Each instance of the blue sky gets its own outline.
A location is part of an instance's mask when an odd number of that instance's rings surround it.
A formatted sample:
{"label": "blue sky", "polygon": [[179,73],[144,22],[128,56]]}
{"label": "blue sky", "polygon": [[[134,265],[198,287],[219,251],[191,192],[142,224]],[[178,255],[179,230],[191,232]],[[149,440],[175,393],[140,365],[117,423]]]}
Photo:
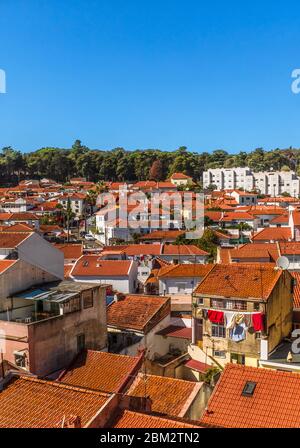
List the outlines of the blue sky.
{"label": "blue sky", "polygon": [[7,79],[7,94],[0,94],[0,147],[10,145],[23,151],[30,151],[45,146],[70,147],[77,137],[91,148],[109,149],[120,145],[127,149],[156,148],[171,150],[183,145],[194,151],[210,151],[220,148],[233,152],[261,147],[268,149],[276,147],[300,146],[300,96],[291,92],[291,71],[300,67],[300,3],[295,1],[263,1],[133,0],[0,0],[0,68],[5,70]]}

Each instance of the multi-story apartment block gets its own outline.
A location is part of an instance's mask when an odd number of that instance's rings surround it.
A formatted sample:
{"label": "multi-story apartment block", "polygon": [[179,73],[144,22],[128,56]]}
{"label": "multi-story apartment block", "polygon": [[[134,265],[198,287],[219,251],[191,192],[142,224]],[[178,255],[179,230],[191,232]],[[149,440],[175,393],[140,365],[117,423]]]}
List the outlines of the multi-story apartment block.
{"label": "multi-story apartment block", "polygon": [[292,312],[293,306],[291,298],[293,285],[293,279],[289,272],[280,270],[273,266],[249,264],[241,265],[216,265],[199,284],[194,291],[193,310],[192,339],[193,345],[198,345],[206,356],[223,365],[232,362],[258,367],[259,360],[267,360],[271,352],[281,343],[283,339],[289,336],[292,329]]}
{"label": "multi-story apartment block", "polygon": [[242,189],[246,191],[256,190],[262,194],[277,196],[285,192],[294,197],[299,196],[300,192],[300,180],[294,171],[284,171],[254,172],[248,167],[244,168],[214,169],[207,170],[203,174],[203,185],[205,189],[210,185],[215,185],[217,190],[234,189]]}

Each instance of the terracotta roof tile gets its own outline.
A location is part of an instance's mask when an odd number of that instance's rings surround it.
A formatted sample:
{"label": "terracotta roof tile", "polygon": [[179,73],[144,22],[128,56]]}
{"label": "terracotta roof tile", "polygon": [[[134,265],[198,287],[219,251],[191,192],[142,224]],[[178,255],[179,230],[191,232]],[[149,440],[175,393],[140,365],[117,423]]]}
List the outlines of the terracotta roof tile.
{"label": "terracotta roof tile", "polygon": [[257,233],[252,236],[252,241],[256,242],[263,241],[286,241],[291,240],[292,236],[291,229],[288,227],[281,227],[275,228],[269,227],[263,229]]}
{"label": "terracotta roof tile", "polygon": [[3,259],[5,260],[0,260],[0,274],[1,274],[16,263],[19,261],[17,260],[9,260]]}
{"label": "terracotta roof tile", "polygon": [[74,259],[74,260],[79,258],[82,256],[83,248],[82,244],[71,244],[65,243],[67,244],[54,244],[54,247],[63,252],[65,260],[66,259]]}
{"label": "terracotta roof tile", "polygon": [[133,261],[123,260],[103,260],[97,255],[84,255],[77,260],[71,273],[72,276],[83,276],[104,277],[123,276],[127,276],[130,270]]}
{"label": "terracotta roof tile", "polygon": [[79,354],[65,372],[60,376],[59,381],[72,385],[106,392],[118,392],[123,383],[136,367],[141,358],[110,353],[88,350]]}
{"label": "terracotta roof tile", "polygon": [[124,410],[116,418],[111,427],[116,428],[180,428],[192,428],[201,427],[196,424],[184,422],[183,420],[178,420],[166,418],[161,417],[148,414]]}
{"label": "terracotta roof tile", "polygon": [[[284,372],[269,369],[249,367],[233,364],[227,364],[223,373],[209,401],[207,409],[202,418],[201,423],[217,426],[226,427],[259,427],[264,428],[287,427],[300,427],[300,375],[296,373]],[[252,396],[243,396],[242,393],[245,386],[248,381],[257,383]]]}
{"label": "terracotta roof tile", "polygon": [[162,278],[191,277],[201,277],[201,278],[205,277],[208,273],[214,266],[211,264],[177,264],[179,265],[174,265],[162,267],[157,274],[158,278]]}
{"label": "terracotta roof tile", "polygon": [[191,340],[192,338],[192,328],[190,327],[171,325],[155,333],[158,335],[169,337],[173,337],[183,339]]}
{"label": "terracotta roof tile", "polygon": [[152,412],[163,414],[176,417],[184,417],[188,409],[187,403],[193,393],[197,392],[201,386],[201,384],[184,380],[153,375],[145,375],[139,374],[132,385],[127,394],[131,396],[144,397],[145,395],[151,399],[152,403]]}
{"label": "terracotta roof tile", "polygon": [[4,232],[0,232],[0,248],[7,248],[12,249],[16,247],[32,234],[32,232],[10,232],[6,231]]}
{"label": "terracotta roof tile", "polygon": [[282,274],[283,271],[275,270],[273,266],[269,266],[256,264],[232,264],[226,265],[216,264],[212,270],[207,275],[199,284],[195,290],[195,294],[235,298],[249,298],[267,300],[271,293],[275,285]]}
{"label": "terracotta roof tile", "polygon": [[45,381],[29,377],[21,377],[11,381],[0,394],[0,427],[44,428],[48,428],[58,427],[62,425],[64,417],[79,416],[81,420],[81,425],[84,426],[96,413],[105,403],[110,395],[73,387],[56,382]]}
{"label": "terracotta roof tile", "polygon": [[293,292],[293,305],[294,309],[300,309],[300,272],[291,272],[291,273],[294,278],[296,282]]}
{"label": "terracotta roof tile", "polygon": [[107,310],[107,325],[125,329],[132,329],[140,331],[145,331],[146,326],[153,328],[156,324],[170,313],[170,298],[159,296],[135,295],[126,295],[123,299],[112,303]]}

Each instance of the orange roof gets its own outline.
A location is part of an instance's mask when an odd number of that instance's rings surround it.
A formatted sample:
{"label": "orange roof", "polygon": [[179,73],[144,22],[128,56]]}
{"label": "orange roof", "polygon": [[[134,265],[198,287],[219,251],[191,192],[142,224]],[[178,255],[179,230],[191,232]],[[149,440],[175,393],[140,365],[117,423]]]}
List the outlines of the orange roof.
{"label": "orange roof", "polygon": [[285,224],[289,222],[289,216],[287,215],[282,214],[282,215],[277,216],[270,221],[270,224]]}
{"label": "orange roof", "polygon": [[126,295],[123,299],[112,303],[107,310],[107,324],[110,326],[126,329],[131,329],[139,331],[145,331],[152,328],[165,317],[170,313],[170,298],[159,296],[135,295]]}
{"label": "orange roof", "polygon": [[[278,247],[276,243],[269,243],[263,244],[253,242],[255,243],[249,243],[242,246],[238,248],[228,249],[228,253],[226,255],[231,260],[248,260],[260,262],[275,262],[280,255]],[[222,248],[221,252],[222,256],[224,252],[226,250]]]}
{"label": "orange roof", "polygon": [[10,267],[15,264],[18,260],[9,260],[3,259],[5,260],[0,260],[0,274],[2,274],[4,272]]}
{"label": "orange roof", "polygon": [[153,428],[195,428],[200,426],[193,423],[189,423],[182,420],[178,420],[160,417],[149,414],[124,410],[117,415],[114,421],[111,426],[113,428],[146,428],[144,429]]}
{"label": "orange roof", "polygon": [[252,241],[256,242],[263,241],[287,241],[291,239],[292,237],[291,228],[287,227],[277,227],[273,228],[271,227],[267,227],[252,236]]}
{"label": "orange roof", "polygon": [[30,232],[34,231],[33,227],[32,227],[29,225],[22,223],[18,223],[13,225],[3,227],[2,230],[2,231],[15,232]]}
{"label": "orange roof", "polygon": [[203,214],[206,216],[210,219],[215,222],[217,222],[221,219],[222,215],[222,212],[220,211],[212,211],[208,210]]}
{"label": "orange roof", "polygon": [[146,240],[171,239],[169,238],[176,240],[176,238],[180,236],[185,234],[185,230],[158,230],[154,231],[149,233],[150,234],[145,235],[140,238],[142,240]]}
{"label": "orange roof", "polygon": [[67,421],[72,416],[80,416],[82,426],[86,425],[105,403],[109,397],[109,395],[97,392],[65,385],[58,382],[46,381],[30,377],[23,376],[11,381],[0,394],[0,427],[45,428],[62,427],[64,417]]}
{"label": "orange roof", "polygon": [[279,245],[281,255],[300,255],[300,242],[296,242],[290,241],[292,242],[280,242],[278,243]]}
{"label": "orange roof", "polygon": [[32,232],[27,232],[29,233],[23,232],[10,232],[6,231],[4,232],[0,232],[0,248],[7,248],[11,249],[16,247],[32,234]]}
{"label": "orange roof", "polygon": [[83,276],[106,277],[111,278],[109,277],[128,276],[131,266],[133,262],[126,260],[105,260],[101,259],[98,255],[83,255],[77,260],[71,273],[72,276]]}
{"label": "orange roof", "polygon": [[[265,428],[282,428],[295,427],[299,428],[300,424],[300,375],[296,373],[284,372],[271,369],[248,367],[235,364],[227,364],[216,387],[209,401],[208,406],[201,420],[201,423],[223,427],[241,427],[252,428],[256,427]],[[243,390],[247,382],[254,382],[256,385],[252,396],[242,396]]]}
{"label": "orange roof", "polygon": [[254,217],[250,214],[246,212],[239,212],[235,211],[237,212],[232,212],[224,213],[223,217],[219,220],[222,222],[225,222],[241,220],[248,221],[253,221],[254,219]]}
{"label": "orange roof", "polygon": [[129,377],[138,366],[141,358],[109,353],[90,350],[87,350],[80,353],[68,368],[59,376],[59,381],[72,385],[107,392],[119,392],[126,379]]}
{"label": "orange roof", "polygon": [[254,264],[232,264],[226,265],[216,264],[213,268],[195,289],[195,294],[208,295],[219,297],[247,299],[249,298],[263,300],[268,299],[275,285],[282,274],[281,270],[275,270],[273,266]]}
{"label": "orange roof", "polygon": [[295,227],[296,226],[300,226],[300,211],[298,210],[294,210],[292,213],[292,215]]}
{"label": "orange roof", "polygon": [[201,384],[184,380],[159,376],[153,375],[147,375],[139,374],[127,393],[129,396],[144,397],[145,395],[151,399],[152,403],[151,411],[176,417],[184,417],[187,411],[200,388]]}
{"label": "orange roof", "polygon": [[293,291],[293,308],[296,309],[300,309],[300,272],[291,272],[291,273],[295,280],[295,283]]}
{"label": "orange roof", "polygon": [[268,206],[244,206],[242,207],[238,207],[237,211],[243,210],[255,216],[256,215],[277,215],[286,214],[286,209],[280,207]]}
{"label": "orange roof", "polygon": [[180,180],[187,179],[191,179],[191,177],[186,175],[187,174],[181,173],[173,173],[171,177],[171,179]]}
{"label": "orange roof", "polygon": [[77,259],[81,257],[82,256],[83,248],[82,244],[71,244],[65,243],[67,244],[54,244],[54,247],[63,252],[65,260],[66,259]]}
{"label": "orange roof", "polygon": [[39,219],[35,214],[28,212],[21,212],[19,213],[11,213],[9,219],[11,221],[35,220],[39,220]]}
{"label": "orange roof", "polygon": [[205,255],[203,256],[209,255],[208,253],[194,245],[181,245],[165,244],[163,247],[162,255],[179,255],[177,256],[184,255],[196,255],[194,256],[201,255]]}
{"label": "orange roof", "polygon": [[68,265],[64,265],[64,277],[65,279],[69,279],[70,278],[70,274],[73,267],[73,264],[66,264]]}
{"label": "orange roof", "polygon": [[159,271],[157,275],[158,278],[183,277],[205,277],[208,273],[214,266],[211,264],[177,264],[179,265],[174,265],[162,267]]}

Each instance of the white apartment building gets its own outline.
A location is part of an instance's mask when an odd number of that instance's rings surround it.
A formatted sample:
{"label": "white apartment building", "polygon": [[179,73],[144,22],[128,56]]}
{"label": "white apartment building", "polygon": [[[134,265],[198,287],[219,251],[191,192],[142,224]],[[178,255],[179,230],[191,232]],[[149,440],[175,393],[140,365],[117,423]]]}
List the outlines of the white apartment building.
{"label": "white apartment building", "polygon": [[209,169],[203,173],[203,187],[206,188],[210,185],[215,185],[217,190],[234,189],[242,189],[246,191],[256,190],[263,194],[267,194],[273,196],[277,196],[285,192],[294,197],[299,196],[300,192],[300,180],[294,171],[284,171],[254,172],[248,167],[239,168]]}

